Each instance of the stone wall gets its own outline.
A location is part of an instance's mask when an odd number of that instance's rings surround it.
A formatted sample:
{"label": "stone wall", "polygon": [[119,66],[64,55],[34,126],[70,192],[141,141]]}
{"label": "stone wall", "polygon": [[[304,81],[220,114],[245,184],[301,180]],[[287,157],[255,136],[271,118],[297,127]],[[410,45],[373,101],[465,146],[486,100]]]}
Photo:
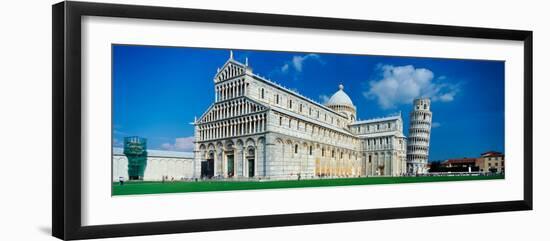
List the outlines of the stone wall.
{"label": "stone wall", "polygon": [[[169,180],[180,180],[183,178],[192,178],[194,174],[193,169],[193,158],[173,157],[148,157],[144,175],[144,181],[161,181],[163,176],[167,176]],[[112,160],[112,175],[113,181],[118,181],[120,176],[126,180],[128,180],[128,160],[125,155],[115,154]]]}

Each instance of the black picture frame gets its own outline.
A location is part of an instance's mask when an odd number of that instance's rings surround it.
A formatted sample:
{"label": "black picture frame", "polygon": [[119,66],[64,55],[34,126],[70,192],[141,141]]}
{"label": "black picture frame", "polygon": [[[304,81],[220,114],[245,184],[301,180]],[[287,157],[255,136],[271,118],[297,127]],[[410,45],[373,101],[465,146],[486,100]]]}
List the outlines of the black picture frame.
{"label": "black picture frame", "polygon": [[[112,4],[68,1],[58,3],[52,6],[52,22],[53,26],[52,41],[53,116],[52,185],[52,232],[55,237],[65,240],[177,233],[284,226],[421,217],[511,211],[532,210],[533,199],[532,178],[532,139],[533,95],[532,77],[533,35],[532,31],[498,29],[360,20],[222,11]],[[81,20],[82,16],[95,16],[183,21],[308,28],[317,29],[361,31],[369,32],[458,37],[522,41],[524,45],[524,185],[523,199],[498,202],[470,203],[447,205],[359,210],[347,210],[328,212],[305,213],[191,220],[154,222],[122,224],[91,226],[81,226],[81,212],[81,131]]]}

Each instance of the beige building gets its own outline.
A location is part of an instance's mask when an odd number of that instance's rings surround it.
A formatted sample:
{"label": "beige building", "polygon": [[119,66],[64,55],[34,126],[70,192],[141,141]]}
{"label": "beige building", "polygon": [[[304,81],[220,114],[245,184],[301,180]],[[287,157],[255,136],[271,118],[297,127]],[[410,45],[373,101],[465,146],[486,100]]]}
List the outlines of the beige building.
{"label": "beige building", "polygon": [[469,172],[469,171],[485,173],[504,174],[505,170],[504,159],[504,154],[498,152],[492,151],[482,153],[480,157],[467,158],[467,157],[456,159],[450,159],[445,161],[441,163],[441,166],[445,168],[444,172],[450,171],[451,172]]}
{"label": "beige building", "polygon": [[479,159],[479,167],[481,172],[489,173],[493,173],[504,174],[505,170],[505,166],[504,155],[503,153],[493,151],[489,151],[489,152],[482,153],[480,158]]}
{"label": "beige building", "polygon": [[298,93],[255,74],[246,59],[244,64],[235,60],[231,52],[229,58],[214,76],[215,100],[199,119],[195,119],[194,177],[291,179],[299,178],[379,176],[397,176],[406,173],[406,139],[403,133],[403,125],[401,115],[361,121],[357,120],[356,108],[341,84],[325,105],[318,103]]}

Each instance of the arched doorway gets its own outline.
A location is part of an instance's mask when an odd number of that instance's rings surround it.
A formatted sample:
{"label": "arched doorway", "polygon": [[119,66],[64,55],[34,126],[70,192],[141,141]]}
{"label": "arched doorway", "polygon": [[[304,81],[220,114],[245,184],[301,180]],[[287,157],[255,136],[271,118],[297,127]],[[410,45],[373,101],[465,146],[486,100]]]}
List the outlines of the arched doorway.
{"label": "arched doorway", "polygon": [[255,148],[251,147],[249,147],[247,152],[246,155],[248,171],[248,177],[254,177],[255,175]]}
{"label": "arched doorway", "polygon": [[224,152],[226,157],[227,165],[227,177],[230,178],[234,176],[235,172],[235,154],[233,146],[233,142],[229,140],[230,141],[226,141],[225,146],[225,150]]}
{"label": "arched doorway", "polygon": [[227,176],[229,177],[233,177],[235,172],[234,171],[234,156],[233,152],[231,152],[227,154],[227,166],[228,170],[227,171]]}
{"label": "arched doorway", "polygon": [[214,151],[209,151],[206,157],[206,160],[202,161],[201,164],[201,178],[212,178],[214,175]]}
{"label": "arched doorway", "polygon": [[384,176],[385,175],[384,168],[385,170],[384,165],[380,165],[382,166],[378,166],[377,171],[377,175],[382,176]]}

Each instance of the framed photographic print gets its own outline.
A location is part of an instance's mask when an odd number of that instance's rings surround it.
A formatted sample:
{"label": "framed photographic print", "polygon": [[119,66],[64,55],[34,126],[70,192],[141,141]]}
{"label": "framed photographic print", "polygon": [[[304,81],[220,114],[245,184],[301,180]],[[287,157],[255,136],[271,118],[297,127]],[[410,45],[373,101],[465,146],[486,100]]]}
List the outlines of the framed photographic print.
{"label": "framed photographic print", "polygon": [[532,210],[532,31],[527,31],[237,12],[66,1],[53,5],[53,235],[62,239],[78,239],[297,225],[494,212]]}

